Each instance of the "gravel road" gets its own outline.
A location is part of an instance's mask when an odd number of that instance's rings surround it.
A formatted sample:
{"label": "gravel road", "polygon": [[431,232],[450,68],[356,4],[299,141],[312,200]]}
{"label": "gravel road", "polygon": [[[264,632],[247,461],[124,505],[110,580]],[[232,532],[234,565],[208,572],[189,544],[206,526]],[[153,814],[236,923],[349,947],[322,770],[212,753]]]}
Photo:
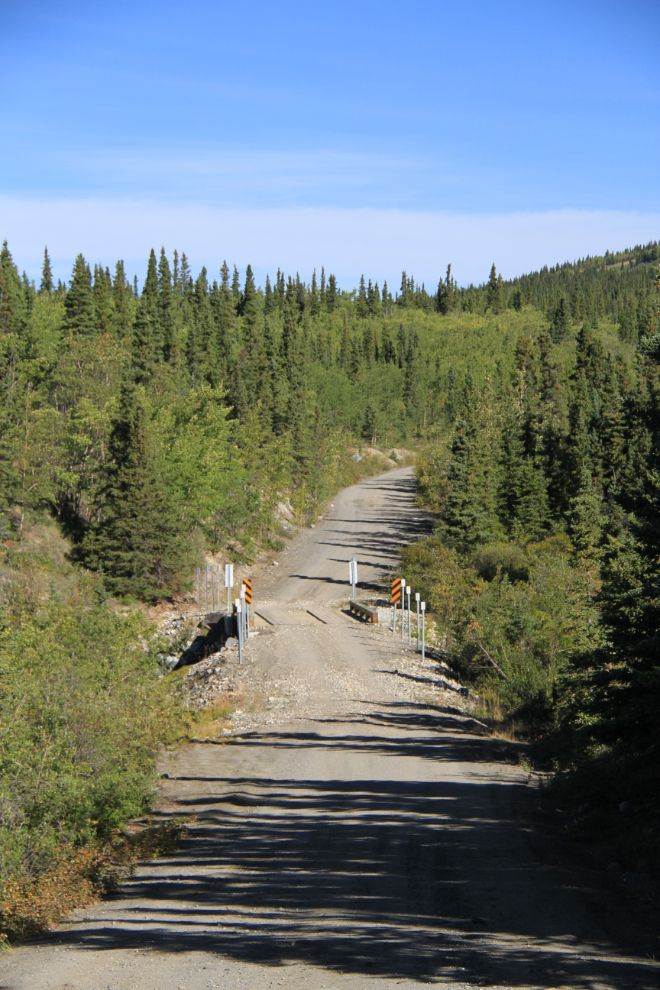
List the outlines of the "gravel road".
{"label": "gravel road", "polygon": [[[397,470],[349,489],[336,497],[331,517],[295,538],[279,567],[255,581],[255,601],[266,599],[291,621],[260,629],[249,640],[242,667],[228,660],[244,698],[227,734],[165,754],[157,812],[161,817],[194,815],[187,840],[173,857],[142,866],[117,896],[75,915],[42,940],[0,956],[0,990],[222,990],[409,988],[436,982],[450,987],[655,988],[659,986],[657,918],[640,877],[606,873],[591,866],[587,851],[564,842],[552,808],[545,810],[537,789],[517,762],[514,744],[485,736],[449,671],[435,661],[422,659],[387,630],[357,622],[340,610],[347,597],[347,559],[357,556],[362,582],[376,586],[394,560],[398,545],[425,529],[428,521],[413,507],[410,470]],[[333,611],[337,623],[323,625],[305,611],[309,601]]]}

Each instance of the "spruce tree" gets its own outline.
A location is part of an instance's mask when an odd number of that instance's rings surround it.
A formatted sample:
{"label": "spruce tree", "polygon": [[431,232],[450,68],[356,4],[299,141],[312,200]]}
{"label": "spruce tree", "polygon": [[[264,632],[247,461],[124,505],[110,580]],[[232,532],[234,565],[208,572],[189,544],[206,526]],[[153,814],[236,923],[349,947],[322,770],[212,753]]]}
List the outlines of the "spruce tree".
{"label": "spruce tree", "polygon": [[112,288],[115,316],[115,324],[118,337],[122,340],[128,340],[132,335],[132,306],[130,300],[130,288],[127,282],[125,271],[124,262],[120,259],[116,264]]}
{"label": "spruce tree", "polygon": [[50,294],[54,288],[52,273],[51,263],[46,246],[44,249],[44,259],[42,269],[42,275],[40,287],[40,292],[43,294]]}
{"label": "spruce tree", "polygon": [[157,479],[153,457],[153,445],[148,436],[146,412],[139,392],[131,383],[125,383],[121,390],[118,412],[110,435],[104,482],[95,501],[95,517],[99,520],[92,525],[81,546],[81,555],[88,567],[102,572],[105,585],[112,594],[126,595],[148,600],[168,594],[180,587],[183,571],[191,563],[189,551],[179,533],[179,528],[170,504]]}
{"label": "spruce tree", "polygon": [[386,279],[384,280],[382,294],[382,306],[384,314],[391,315],[391,308],[392,298],[389,292]]}
{"label": "spruce tree", "polygon": [[94,314],[91,271],[82,254],[79,254],[76,259],[73,270],[70,286],[65,298],[65,325],[68,330],[79,335],[92,335],[94,328]]}
{"label": "spruce tree", "polygon": [[567,337],[569,329],[569,318],[568,311],[564,297],[562,295],[554,311],[550,328],[550,332],[553,342],[559,343]]}
{"label": "spruce tree", "polygon": [[497,280],[494,305],[493,308],[494,313],[501,314],[504,310],[503,278],[501,274],[499,274]]}
{"label": "spruce tree", "polygon": [[240,309],[241,299],[240,276],[236,265],[234,265],[231,286],[231,293],[234,307],[236,312],[239,313]]}
{"label": "spruce tree", "polygon": [[3,335],[22,334],[26,327],[27,315],[27,306],[18,271],[8,247],[6,239],[0,250],[0,330]]}
{"label": "spruce tree", "polygon": [[494,312],[496,311],[498,291],[498,279],[495,264],[493,263],[490,273],[489,279],[486,288],[486,306]]}
{"label": "spruce tree", "polygon": [[453,285],[451,275],[451,263],[447,267],[445,280],[440,280],[436,296],[436,311],[442,315],[446,315],[452,307],[453,303]]}
{"label": "spruce tree", "polygon": [[115,328],[115,322],[116,316],[113,298],[112,281],[108,268],[104,270],[102,266],[95,266],[94,271],[93,297],[94,323],[97,333],[104,334],[112,334]]}
{"label": "spruce tree", "polygon": [[583,467],[580,480],[580,485],[575,495],[570,501],[568,514],[569,534],[571,538],[574,560],[581,567],[587,570],[593,570],[601,554],[600,545],[603,525],[601,515],[602,500],[594,488],[592,477],[587,468]]}
{"label": "spruce tree", "polygon": [[355,304],[355,311],[357,318],[366,318],[368,315],[368,309],[366,287],[364,275],[361,275],[358,293]]}
{"label": "spruce tree", "polygon": [[326,307],[329,313],[333,312],[336,306],[338,297],[336,279],[335,275],[331,274],[328,278],[328,284],[326,290]]}
{"label": "spruce tree", "polygon": [[174,339],[173,294],[172,277],[168,260],[164,248],[162,246],[158,266],[158,316],[161,328],[163,354],[164,360],[170,360]]}
{"label": "spruce tree", "polygon": [[267,317],[273,312],[274,308],[273,293],[268,273],[266,277],[264,295],[264,313]]}
{"label": "spruce tree", "polygon": [[138,384],[147,384],[151,379],[158,365],[157,349],[154,339],[154,330],[153,321],[147,301],[142,299],[139,305],[133,331],[131,355],[131,372],[133,380]]}
{"label": "spruce tree", "polygon": [[143,287],[142,295],[151,313],[155,313],[158,305],[159,286],[157,260],[154,249],[152,248],[149,255],[147,273]]}
{"label": "spruce tree", "polygon": [[256,305],[256,291],[253,273],[250,265],[248,264],[246,271],[244,289],[241,295],[238,309],[239,315],[244,316],[247,310]]}
{"label": "spruce tree", "polygon": [[321,301],[316,278],[316,269],[314,269],[312,279],[310,295],[310,314],[315,320],[321,312]]}
{"label": "spruce tree", "polygon": [[180,270],[181,290],[182,300],[185,301],[191,297],[193,292],[193,286],[191,270],[186,254],[182,251],[181,258]]}

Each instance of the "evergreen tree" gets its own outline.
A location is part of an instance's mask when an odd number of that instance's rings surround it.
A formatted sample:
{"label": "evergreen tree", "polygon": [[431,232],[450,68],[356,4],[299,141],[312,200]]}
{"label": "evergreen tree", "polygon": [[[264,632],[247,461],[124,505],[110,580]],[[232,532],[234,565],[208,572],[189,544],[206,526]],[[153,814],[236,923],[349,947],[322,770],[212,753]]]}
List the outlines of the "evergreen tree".
{"label": "evergreen tree", "polygon": [[240,309],[241,297],[240,279],[237,267],[234,264],[231,286],[231,293],[235,311],[238,313]]}
{"label": "evergreen tree", "polygon": [[118,335],[121,340],[128,340],[132,334],[132,312],[130,288],[127,281],[125,273],[124,262],[121,260],[116,263],[114,279],[112,285],[112,292],[115,316],[115,323]]}
{"label": "evergreen tree", "polygon": [[96,265],[94,269],[93,296],[94,324],[98,334],[110,334],[114,331],[115,321],[115,312],[113,300],[112,281],[109,270]]}
{"label": "evergreen tree", "polygon": [[451,276],[451,264],[448,263],[445,280],[440,280],[436,296],[436,309],[441,315],[445,315],[449,312],[453,305],[453,284]]}
{"label": "evergreen tree", "polygon": [[149,382],[155,372],[158,361],[157,348],[155,340],[153,321],[147,301],[143,298],[139,305],[133,330],[132,349],[131,371],[133,379],[137,384],[145,384]]}
{"label": "evergreen tree", "polygon": [[473,535],[477,521],[474,505],[468,494],[469,486],[470,462],[469,427],[465,421],[459,421],[456,426],[451,452],[451,459],[448,472],[448,478],[451,488],[445,511],[442,519],[441,528],[448,542],[461,548],[470,545],[473,541]]}
{"label": "evergreen tree", "polygon": [[239,315],[245,316],[246,312],[252,312],[256,307],[256,291],[253,273],[249,263],[246,270],[244,289],[241,295],[239,307]]}
{"label": "evergreen tree", "polygon": [[17,268],[14,263],[6,239],[0,251],[0,330],[3,335],[22,334],[25,329],[27,318],[27,309],[26,302]]}
{"label": "evergreen tree", "polygon": [[500,289],[498,285],[498,278],[495,265],[493,262],[489,278],[486,288],[486,306],[496,313],[499,312],[498,307],[498,298]]}
{"label": "evergreen tree", "polygon": [[550,332],[553,342],[558,343],[567,337],[569,329],[569,316],[564,297],[562,295],[554,311],[550,328]]}
{"label": "evergreen tree", "polygon": [[377,434],[378,412],[377,408],[373,402],[369,402],[366,407],[361,432],[363,439],[375,446],[377,439]]}
{"label": "evergreen tree", "polygon": [[161,249],[158,265],[158,317],[161,329],[163,356],[168,361],[172,354],[174,341],[173,292],[171,269],[163,246]]}
{"label": "evergreen tree", "polygon": [[175,249],[173,253],[172,282],[172,291],[175,304],[179,303],[181,299],[181,282],[178,251]]}
{"label": "evergreen tree", "polygon": [[392,301],[391,295],[389,292],[386,279],[384,281],[383,285],[382,298],[382,305],[385,311],[389,313]]}
{"label": "evergreen tree", "polygon": [[144,284],[142,294],[151,315],[157,313],[159,290],[159,285],[157,261],[153,247],[150,252],[147,269],[147,273]]}
{"label": "evergreen tree", "polygon": [[83,256],[79,254],[76,259],[73,270],[71,283],[65,299],[65,325],[68,330],[79,335],[92,335],[94,327],[94,316],[92,286],[92,279],[90,269]]}
{"label": "evergreen tree", "polygon": [[328,283],[326,291],[326,307],[329,313],[333,312],[336,306],[338,297],[337,290],[336,278],[332,273],[328,279]]}
{"label": "evergreen tree", "polygon": [[367,300],[366,285],[364,275],[362,275],[360,279],[360,283],[355,305],[355,313],[358,318],[366,318],[369,312]]}
{"label": "evergreen tree", "polygon": [[264,315],[269,316],[274,310],[274,302],[272,289],[268,273],[266,276],[264,295]]}
{"label": "evergreen tree", "polygon": [[501,274],[498,275],[493,311],[497,314],[501,314],[504,310],[503,278]]}
{"label": "evergreen tree", "polygon": [[191,297],[193,292],[193,284],[190,266],[185,252],[182,252],[181,256],[180,275],[182,299],[185,301]]}
{"label": "evergreen tree", "polygon": [[43,294],[50,294],[53,289],[53,281],[51,263],[46,246],[44,249],[44,259],[42,269],[42,275],[40,287],[40,292]]}
{"label": "evergreen tree", "polygon": [[571,537],[574,559],[580,567],[589,570],[594,568],[600,555],[600,543],[602,531],[601,510],[601,500],[594,487],[592,477],[587,468],[583,467],[580,480],[580,485],[575,496],[570,500],[568,516],[569,532]]}
{"label": "evergreen tree", "polygon": [[550,516],[547,493],[547,488],[542,467],[533,457],[526,457],[521,464],[516,481],[517,493],[517,502],[515,514],[515,524],[519,525],[526,537],[532,540],[539,540],[548,532]]}
{"label": "evergreen tree", "polygon": [[91,527],[80,548],[80,554],[88,567],[101,571],[107,588],[112,594],[132,596],[146,600],[166,595],[179,588],[182,570],[191,563],[180,534],[172,509],[156,477],[151,443],[148,435],[146,414],[140,394],[131,383],[122,386],[117,417],[113,426],[108,445],[108,460],[105,466],[105,481],[96,498],[95,514],[98,521]]}

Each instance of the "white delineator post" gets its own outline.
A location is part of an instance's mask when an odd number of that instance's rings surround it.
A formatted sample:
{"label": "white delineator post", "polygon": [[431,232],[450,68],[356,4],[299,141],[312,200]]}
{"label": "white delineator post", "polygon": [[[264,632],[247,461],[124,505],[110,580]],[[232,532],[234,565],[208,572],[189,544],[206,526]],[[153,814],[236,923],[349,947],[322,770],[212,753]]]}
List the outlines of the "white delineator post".
{"label": "white delineator post", "polygon": [[416,593],[415,596],[417,616],[417,651],[419,654],[420,646],[420,593]]}
{"label": "white delineator post", "polygon": [[243,631],[242,620],[242,610],[241,599],[239,598],[235,600],[236,612],[237,626],[239,649],[239,664],[242,664]]}
{"label": "white delineator post", "polygon": [[402,579],[401,584],[402,597],[401,606],[401,636],[402,640],[404,639],[405,623],[405,592],[406,584],[405,579]]}
{"label": "white delineator post", "polygon": [[408,645],[411,646],[411,587],[407,585],[406,589],[407,599],[408,621]]}
{"label": "white delineator post", "polygon": [[200,573],[200,569],[198,566],[197,571],[197,589],[198,607],[198,611],[201,612],[201,590]]}
{"label": "white delineator post", "polygon": [[352,586],[352,600],[355,601],[356,599],[356,586],[358,581],[357,570],[357,563],[354,557],[349,562],[349,579]]}
{"label": "white delineator post", "polygon": [[422,621],[422,660],[426,659],[425,658],[425,617],[426,603],[421,601]]}
{"label": "white delineator post", "polygon": [[241,605],[243,620],[243,630],[244,640],[248,640],[249,634],[247,628],[247,608],[245,598],[245,585],[242,584],[240,593],[241,601]]}
{"label": "white delineator post", "polygon": [[233,564],[225,564],[225,588],[227,589],[228,599],[228,605],[227,610],[228,614],[231,614],[231,592],[233,585]]}

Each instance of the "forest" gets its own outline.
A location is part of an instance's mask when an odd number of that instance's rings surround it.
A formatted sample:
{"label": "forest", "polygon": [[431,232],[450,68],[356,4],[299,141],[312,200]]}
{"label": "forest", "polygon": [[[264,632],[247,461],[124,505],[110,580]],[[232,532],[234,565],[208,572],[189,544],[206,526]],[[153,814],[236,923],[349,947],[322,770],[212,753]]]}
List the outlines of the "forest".
{"label": "forest", "polygon": [[[531,742],[538,764],[553,771],[553,787],[589,797],[579,820],[609,821],[622,801],[635,805],[643,825],[658,813],[658,640],[660,597],[660,335],[658,331],[658,243],[653,243],[504,280],[494,266],[481,285],[459,286],[449,266],[433,289],[404,272],[395,291],[371,277],[346,290],[322,267],[306,281],[279,271],[257,287],[251,268],[193,272],[185,253],[150,252],[141,289],[119,260],[112,268],[77,257],[68,284],[55,283],[47,250],[38,284],[19,272],[6,242],[0,253],[0,379],[3,395],[0,446],[2,585],[0,625],[0,873],[6,878],[0,932],[19,933],[31,927],[9,911],[9,882],[43,900],[39,879],[150,806],[157,748],[180,733],[187,715],[161,672],[159,640],[138,606],[185,591],[206,551],[245,561],[282,546],[276,506],[288,498],[300,526],[311,521],[333,491],[357,477],[352,452],[414,448],[419,501],[434,517],[433,535],[402,550],[402,573],[428,600],[435,644],[480,698],[483,718],[494,728]],[[361,469],[377,471],[378,455],[366,453]]]}

